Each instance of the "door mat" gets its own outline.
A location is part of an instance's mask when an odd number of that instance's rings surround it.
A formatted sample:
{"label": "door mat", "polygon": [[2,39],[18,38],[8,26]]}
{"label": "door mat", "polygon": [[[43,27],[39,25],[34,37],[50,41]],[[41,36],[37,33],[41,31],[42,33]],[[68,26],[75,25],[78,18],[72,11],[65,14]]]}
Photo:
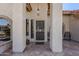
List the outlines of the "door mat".
{"label": "door mat", "polygon": [[44,44],[44,42],[35,42],[35,44]]}

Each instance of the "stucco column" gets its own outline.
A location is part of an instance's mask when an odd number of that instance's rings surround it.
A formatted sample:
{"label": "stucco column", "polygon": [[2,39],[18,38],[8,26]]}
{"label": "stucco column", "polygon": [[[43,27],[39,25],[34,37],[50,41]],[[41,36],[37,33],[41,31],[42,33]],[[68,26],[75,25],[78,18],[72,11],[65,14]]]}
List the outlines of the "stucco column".
{"label": "stucco column", "polygon": [[26,44],[26,38],[25,25],[24,26],[25,23],[23,9],[23,4],[21,3],[19,4],[15,3],[17,4],[13,4],[13,11],[12,15],[13,19],[13,52],[23,52],[24,48],[25,50]]}
{"label": "stucco column", "polygon": [[62,52],[62,4],[52,4],[52,19],[51,24],[50,37],[51,37],[50,40],[50,47],[53,52]]}

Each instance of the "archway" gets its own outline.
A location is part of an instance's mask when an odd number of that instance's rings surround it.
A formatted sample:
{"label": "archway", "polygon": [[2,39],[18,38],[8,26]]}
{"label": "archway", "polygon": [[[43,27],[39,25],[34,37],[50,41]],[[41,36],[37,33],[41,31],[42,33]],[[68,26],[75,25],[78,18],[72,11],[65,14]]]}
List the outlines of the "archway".
{"label": "archway", "polygon": [[[9,17],[1,15],[0,18],[0,42],[3,42],[1,43],[0,44],[3,46],[0,46],[1,50],[2,49],[1,53],[5,53],[9,48],[12,48],[12,21]],[[5,49],[1,47],[5,46],[3,47],[5,47]],[[4,45],[3,44],[4,42]]]}

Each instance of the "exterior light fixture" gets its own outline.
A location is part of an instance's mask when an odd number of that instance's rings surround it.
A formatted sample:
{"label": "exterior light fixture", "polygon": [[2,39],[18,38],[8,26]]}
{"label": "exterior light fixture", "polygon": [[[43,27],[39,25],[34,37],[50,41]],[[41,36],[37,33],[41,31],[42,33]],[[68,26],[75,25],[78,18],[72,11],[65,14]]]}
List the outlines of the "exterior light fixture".
{"label": "exterior light fixture", "polygon": [[38,11],[40,11],[39,7],[39,3],[38,6],[37,11],[37,15],[38,17],[40,12]]}

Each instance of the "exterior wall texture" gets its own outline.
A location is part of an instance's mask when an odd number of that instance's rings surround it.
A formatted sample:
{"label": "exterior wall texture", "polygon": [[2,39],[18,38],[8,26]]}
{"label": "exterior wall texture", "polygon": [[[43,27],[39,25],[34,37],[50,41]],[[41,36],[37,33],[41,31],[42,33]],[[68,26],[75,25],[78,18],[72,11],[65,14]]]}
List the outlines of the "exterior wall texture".
{"label": "exterior wall texture", "polygon": [[69,22],[70,26],[69,24],[70,28],[70,31],[72,36],[72,40],[79,41],[79,19],[75,17],[72,15],[70,21]]}
{"label": "exterior wall texture", "polygon": [[63,23],[64,27],[64,31],[66,32],[69,32],[69,25],[70,15],[63,15],[63,21],[64,25]]}
{"label": "exterior wall texture", "polygon": [[68,30],[71,34],[71,39],[75,41],[79,41],[79,19],[75,17],[72,15],[63,15],[63,22],[65,26],[65,30],[63,31],[68,32]]}
{"label": "exterior wall texture", "polygon": [[[25,24],[24,21],[25,23],[24,18],[25,18],[24,15],[23,6],[24,8],[23,4],[13,4],[9,3],[11,4],[5,3],[2,4],[0,4],[0,18],[2,16],[6,17],[5,16],[11,19],[12,21],[12,37],[11,37],[13,44],[12,43],[13,49],[13,51],[16,52],[22,52],[26,46],[26,42],[25,39],[26,41],[25,35],[27,33],[22,31],[24,30],[26,26],[22,25]],[[18,36],[17,37],[17,35],[18,35]]]}

